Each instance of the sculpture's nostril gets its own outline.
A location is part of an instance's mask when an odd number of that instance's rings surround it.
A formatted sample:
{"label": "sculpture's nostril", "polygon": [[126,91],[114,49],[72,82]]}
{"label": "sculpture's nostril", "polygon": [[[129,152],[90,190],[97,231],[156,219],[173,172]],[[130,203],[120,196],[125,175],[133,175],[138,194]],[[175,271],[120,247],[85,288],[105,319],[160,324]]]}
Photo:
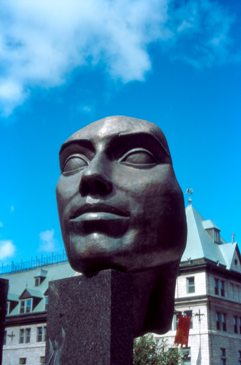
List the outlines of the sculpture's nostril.
{"label": "sculpture's nostril", "polygon": [[84,176],[83,175],[80,184],[80,191],[81,195],[86,196],[86,195],[101,196],[109,194],[112,190],[112,183],[104,177],[102,175],[96,174],[88,174]]}

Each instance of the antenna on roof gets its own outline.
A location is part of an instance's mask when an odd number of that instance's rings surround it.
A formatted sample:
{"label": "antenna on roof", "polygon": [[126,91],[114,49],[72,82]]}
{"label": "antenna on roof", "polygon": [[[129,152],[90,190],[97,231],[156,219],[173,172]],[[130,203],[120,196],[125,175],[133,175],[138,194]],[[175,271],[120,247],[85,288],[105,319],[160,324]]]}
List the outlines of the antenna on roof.
{"label": "antenna on roof", "polygon": [[188,197],[188,204],[190,204],[191,206],[192,202],[192,195],[194,191],[192,188],[187,188],[185,192],[186,195],[187,193]]}
{"label": "antenna on roof", "polygon": [[231,242],[234,243],[235,243],[235,233],[233,231],[232,235],[232,239]]}

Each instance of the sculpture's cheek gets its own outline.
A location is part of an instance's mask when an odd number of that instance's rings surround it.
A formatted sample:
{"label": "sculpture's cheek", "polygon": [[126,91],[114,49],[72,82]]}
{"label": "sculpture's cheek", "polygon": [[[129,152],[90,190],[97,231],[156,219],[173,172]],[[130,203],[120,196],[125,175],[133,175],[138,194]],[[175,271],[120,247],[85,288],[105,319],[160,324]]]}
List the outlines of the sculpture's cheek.
{"label": "sculpture's cheek", "polygon": [[58,203],[62,201],[64,203],[70,199],[75,195],[79,193],[79,186],[81,178],[81,171],[77,173],[69,176],[60,175],[57,185],[56,191]]}

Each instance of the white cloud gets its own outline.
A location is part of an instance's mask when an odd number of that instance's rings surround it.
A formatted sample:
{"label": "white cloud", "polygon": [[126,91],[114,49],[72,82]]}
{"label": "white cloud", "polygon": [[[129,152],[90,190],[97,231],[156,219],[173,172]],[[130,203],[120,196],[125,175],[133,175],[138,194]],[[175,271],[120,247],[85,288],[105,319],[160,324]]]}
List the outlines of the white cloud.
{"label": "white cloud", "polygon": [[50,229],[52,230],[47,230],[40,232],[39,236],[40,240],[40,251],[45,252],[53,252],[55,249],[56,242],[54,229]]}
{"label": "white cloud", "polygon": [[23,102],[29,94],[31,88],[35,86],[49,87],[61,85],[65,81],[66,75],[75,68],[88,64],[94,65],[101,62],[111,77],[126,82],[133,80],[144,80],[147,72],[151,69],[151,60],[148,51],[148,46],[155,41],[169,46],[168,51],[173,47],[173,54],[198,68],[203,65],[210,66],[214,62],[225,61],[229,54],[229,48],[231,41],[229,37],[230,30],[233,20],[222,6],[211,0],[191,0],[187,1],[165,0],[62,0],[1,0],[0,14],[0,102],[6,115],[10,113],[12,109]]}
{"label": "white cloud", "polygon": [[0,258],[1,260],[9,258],[13,256],[16,250],[15,246],[11,240],[0,240]]}
{"label": "white cloud", "polygon": [[209,67],[215,64],[221,64],[235,58],[232,53],[233,49],[232,48],[234,40],[231,39],[231,29],[235,19],[235,17],[229,14],[219,2],[208,0],[194,0],[190,1],[187,1],[185,7],[178,7],[175,12],[169,23],[169,27],[173,34],[172,41],[175,45],[174,49],[173,58],[180,59],[188,63],[197,68]]}

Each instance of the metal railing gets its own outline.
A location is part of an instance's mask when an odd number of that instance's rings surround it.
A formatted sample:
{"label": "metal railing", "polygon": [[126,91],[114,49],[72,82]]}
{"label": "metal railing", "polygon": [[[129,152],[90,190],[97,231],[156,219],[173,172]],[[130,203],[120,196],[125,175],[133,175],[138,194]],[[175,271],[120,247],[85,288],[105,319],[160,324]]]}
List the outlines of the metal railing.
{"label": "metal railing", "polygon": [[8,264],[4,264],[0,265],[0,274],[14,273],[15,272],[26,270],[31,270],[31,269],[39,267],[53,264],[62,262],[67,261],[66,253],[64,251],[61,253],[53,253],[49,255],[43,255],[34,257],[27,261],[14,262],[14,261]]}

